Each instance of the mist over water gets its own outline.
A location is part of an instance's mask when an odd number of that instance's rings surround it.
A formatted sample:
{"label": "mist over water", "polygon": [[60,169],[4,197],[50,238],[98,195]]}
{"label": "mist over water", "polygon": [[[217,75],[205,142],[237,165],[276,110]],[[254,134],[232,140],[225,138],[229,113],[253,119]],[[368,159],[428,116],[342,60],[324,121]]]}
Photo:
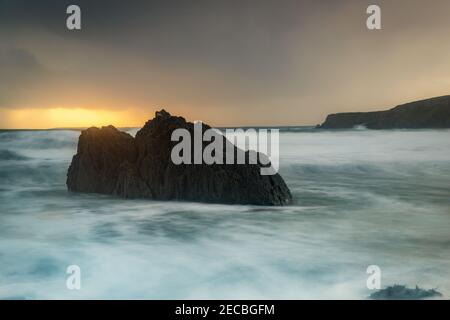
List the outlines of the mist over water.
{"label": "mist over water", "polygon": [[[366,288],[366,267],[375,264],[382,269],[382,287],[396,283],[427,288],[437,288],[449,299],[450,290],[450,130],[404,130],[386,131],[354,130],[338,131],[291,129],[280,133],[280,173],[292,191],[295,203],[291,206],[275,208],[269,207],[216,205],[196,203],[125,200],[101,195],[68,193],[66,189],[66,172],[76,148],[79,132],[70,130],[0,132],[0,299],[71,299],[86,298],[213,299],[244,298],[302,299],[315,298],[328,299],[367,298],[371,291]],[[81,290],[67,290],[66,285],[66,267],[73,264],[81,267]]]}

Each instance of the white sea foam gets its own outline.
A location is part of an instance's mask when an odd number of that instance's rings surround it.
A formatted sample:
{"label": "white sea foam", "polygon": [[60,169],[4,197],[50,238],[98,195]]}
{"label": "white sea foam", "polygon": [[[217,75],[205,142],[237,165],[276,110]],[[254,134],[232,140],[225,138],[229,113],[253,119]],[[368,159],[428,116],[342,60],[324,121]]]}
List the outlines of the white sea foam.
{"label": "white sea foam", "polygon": [[[437,287],[448,299],[450,292],[450,254],[450,130],[411,130],[379,131],[365,130],[329,131],[313,131],[280,133],[280,171],[293,193],[295,205],[277,208],[117,199],[107,196],[68,193],[65,186],[66,170],[75,151],[79,131],[0,132],[0,150],[9,150],[18,159],[0,159],[0,298],[114,298],[157,298],[162,299],[201,298],[321,298],[326,299],[365,298],[371,293],[366,287],[366,266],[376,264],[382,269],[382,286],[398,283],[428,288]],[[66,267],[72,264],[80,265],[82,272],[82,290],[73,291],[66,289]]]}

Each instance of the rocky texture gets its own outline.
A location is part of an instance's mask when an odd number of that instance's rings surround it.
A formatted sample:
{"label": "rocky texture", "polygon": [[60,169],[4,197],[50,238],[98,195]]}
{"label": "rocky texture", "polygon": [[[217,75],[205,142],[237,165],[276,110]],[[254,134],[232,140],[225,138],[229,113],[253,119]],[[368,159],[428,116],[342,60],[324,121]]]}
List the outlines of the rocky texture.
{"label": "rocky texture", "polygon": [[403,285],[394,285],[378,291],[370,295],[370,299],[381,300],[415,300],[440,297],[443,295],[435,289],[430,289],[428,290],[420,288],[417,286],[413,289],[407,287]]}
{"label": "rocky texture", "polygon": [[352,128],[356,126],[364,126],[369,129],[408,129],[431,128],[450,128],[450,96],[444,96],[440,97],[404,104],[397,106],[389,110],[384,111],[368,112],[341,113],[328,115],[324,123],[317,128],[330,129],[339,129]]}
{"label": "rocky texture", "polygon": [[[178,200],[233,204],[276,205],[289,204],[292,199],[290,191],[279,174],[262,176],[260,172],[261,164],[211,164],[185,164],[175,165],[170,158],[172,148],[177,142],[171,142],[171,133],[178,128],[186,128],[194,137],[194,124],[186,121],[181,117],[172,116],[162,109],[137,133],[135,138],[111,126],[99,128],[92,128],[82,131],[79,139],[77,153],[74,157],[68,171],[67,186],[70,191],[111,194],[127,198],[143,198],[159,200]],[[221,136],[224,141],[224,148],[229,141]],[[235,153],[243,151],[233,146]],[[203,124],[203,131],[210,127]]]}

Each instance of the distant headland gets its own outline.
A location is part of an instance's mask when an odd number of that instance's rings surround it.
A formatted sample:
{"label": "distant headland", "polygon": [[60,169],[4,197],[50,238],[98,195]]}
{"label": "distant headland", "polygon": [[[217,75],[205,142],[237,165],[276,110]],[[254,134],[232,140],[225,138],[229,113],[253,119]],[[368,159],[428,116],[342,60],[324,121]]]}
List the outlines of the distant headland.
{"label": "distant headland", "polygon": [[316,127],[322,129],[343,129],[352,128],[358,126],[363,126],[369,129],[420,129],[424,128],[437,129],[450,128],[450,95],[448,95],[399,105],[391,109],[383,111],[367,112],[355,112],[331,114],[327,116],[325,122]]}

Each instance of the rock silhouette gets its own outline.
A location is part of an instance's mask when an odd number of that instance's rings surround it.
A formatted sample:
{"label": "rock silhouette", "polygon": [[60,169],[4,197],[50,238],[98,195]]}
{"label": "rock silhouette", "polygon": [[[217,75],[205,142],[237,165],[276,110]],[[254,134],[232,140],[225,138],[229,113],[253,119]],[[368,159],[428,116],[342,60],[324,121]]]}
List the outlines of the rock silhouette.
{"label": "rock silhouette", "polygon": [[[172,116],[162,109],[138,131],[135,138],[110,126],[99,128],[93,127],[82,131],[79,139],[77,153],[73,158],[67,174],[67,186],[70,191],[96,193],[116,195],[125,198],[141,198],[159,200],[176,200],[231,204],[276,205],[285,205],[291,203],[292,199],[291,193],[280,175],[260,175],[261,164],[199,164],[174,164],[171,159],[171,151],[176,142],[170,141],[173,130],[183,128],[189,131],[193,137],[194,124],[181,117]],[[230,143],[225,137],[221,136],[224,147]],[[232,145],[235,154],[243,151]],[[211,127],[203,124],[203,131]],[[249,152],[244,152],[247,159]]]}
{"label": "rock silhouette", "polygon": [[423,289],[417,286],[413,289],[407,287],[403,285],[393,285],[380,290],[373,293],[368,297],[376,300],[414,300],[425,299],[436,298],[443,297],[441,293],[434,289]]}
{"label": "rock silhouette", "polygon": [[384,111],[366,112],[360,112],[340,113],[328,115],[325,122],[317,127],[324,129],[342,129],[351,128],[361,125],[369,129],[404,129],[437,128],[450,128],[450,96],[443,96],[409,103],[397,106],[389,110]]}

